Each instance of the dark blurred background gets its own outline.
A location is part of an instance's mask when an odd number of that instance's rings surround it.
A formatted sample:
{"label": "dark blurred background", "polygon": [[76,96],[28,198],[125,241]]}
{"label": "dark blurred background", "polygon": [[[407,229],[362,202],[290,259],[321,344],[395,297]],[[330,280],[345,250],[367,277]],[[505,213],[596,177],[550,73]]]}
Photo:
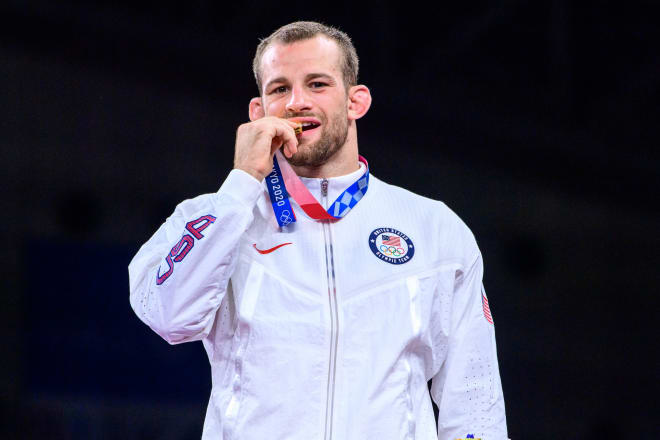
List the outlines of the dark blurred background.
{"label": "dark blurred background", "polygon": [[201,343],[171,347],[140,322],[129,307],[127,265],[132,257],[181,200],[216,190],[232,167],[235,128],[247,119],[248,100],[257,93],[250,67],[257,42],[282,24],[310,18],[337,26],[351,34],[361,59],[360,81],[370,87],[374,100],[370,113],[359,122],[360,149],[377,177],[446,203],[473,229],[485,258],[485,281],[495,321],[510,437],[514,439],[649,439],[658,433],[657,388],[659,221],[657,174],[660,104],[660,35],[657,2],[483,1],[429,5],[414,3],[213,2],[59,1],[3,1],[0,6],[0,139],[2,167],[0,207],[2,297],[0,323],[3,344],[0,433],[1,438],[80,439],[194,439],[200,436],[210,388],[210,369]]}

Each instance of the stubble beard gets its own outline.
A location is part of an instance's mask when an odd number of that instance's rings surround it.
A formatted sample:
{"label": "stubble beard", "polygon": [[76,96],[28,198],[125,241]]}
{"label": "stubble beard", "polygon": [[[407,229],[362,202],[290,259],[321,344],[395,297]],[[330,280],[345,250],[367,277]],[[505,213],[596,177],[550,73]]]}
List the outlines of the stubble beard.
{"label": "stubble beard", "polygon": [[[331,117],[329,121],[325,121],[321,118],[321,127],[322,131],[320,139],[312,144],[301,143],[298,150],[288,161],[292,166],[307,167],[319,167],[323,165],[338,152],[339,152],[344,145],[347,139],[349,126],[347,116],[346,110],[337,113]],[[285,116],[288,118],[296,116],[317,116],[315,115],[303,115],[298,114]]]}

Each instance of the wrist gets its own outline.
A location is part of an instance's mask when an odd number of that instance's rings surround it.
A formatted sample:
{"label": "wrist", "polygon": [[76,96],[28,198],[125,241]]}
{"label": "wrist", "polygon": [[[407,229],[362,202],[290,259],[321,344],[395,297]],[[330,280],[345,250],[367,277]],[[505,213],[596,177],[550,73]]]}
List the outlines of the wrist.
{"label": "wrist", "polygon": [[259,182],[263,181],[268,174],[254,168],[250,167],[242,166],[238,165],[233,168],[235,169],[243,171],[248,174],[255,178]]}
{"label": "wrist", "polygon": [[259,181],[253,176],[242,169],[234,168],[229,174],[218,191],[218,194],[223,197],[227,197],[240,202],[245,205],[251,207],[264,192],[263,181]]}

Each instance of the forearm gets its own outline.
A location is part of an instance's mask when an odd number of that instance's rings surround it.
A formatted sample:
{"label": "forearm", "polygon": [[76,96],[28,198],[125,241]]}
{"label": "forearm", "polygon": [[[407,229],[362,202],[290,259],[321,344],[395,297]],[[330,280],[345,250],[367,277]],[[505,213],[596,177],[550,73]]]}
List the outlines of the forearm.
{"label": "forearm", "polygon": [[137,315],[158,334],[172,344],[201,339],[208,335],[217,309],[225,294],[228,283],[235,266],[240,239],[253,220],[253,205],[263,190],[260,183],[241,171],[232,171],[218,193],[201,196],[181,203],[175,212],[139,251],[129,265],[129,273],[131,292],[130,298],[131,304]]}
{"label": "forearm", "polygon": [[485,304],[486,298],[482,283],[483,265],[479,254],[473,263],[463,270],[455,289],[451,306],[451,326],[446,339],[448,349],[441,368],[433,378],[432,395],[439,408],[438,425],[438,436],[440,440],[452,440],[472,434],[485,440],[507,440],[507,431],[504,401],[500,379],[494,329],[490,312]]}

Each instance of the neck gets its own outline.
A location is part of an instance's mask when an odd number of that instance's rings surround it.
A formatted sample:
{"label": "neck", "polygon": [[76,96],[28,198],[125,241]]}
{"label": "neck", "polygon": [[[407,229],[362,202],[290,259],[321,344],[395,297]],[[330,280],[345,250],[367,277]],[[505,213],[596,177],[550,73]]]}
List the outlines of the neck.
{"label": "neck", "polygon": [[357,137],[355,131],[350,129],[346,142],[339,151],[338,151],[325,163],[319,166],[291,166],[299,177],[317,178],[330,178],[345,175],[355,171],[359,168],[359,159],[357,143]]}

